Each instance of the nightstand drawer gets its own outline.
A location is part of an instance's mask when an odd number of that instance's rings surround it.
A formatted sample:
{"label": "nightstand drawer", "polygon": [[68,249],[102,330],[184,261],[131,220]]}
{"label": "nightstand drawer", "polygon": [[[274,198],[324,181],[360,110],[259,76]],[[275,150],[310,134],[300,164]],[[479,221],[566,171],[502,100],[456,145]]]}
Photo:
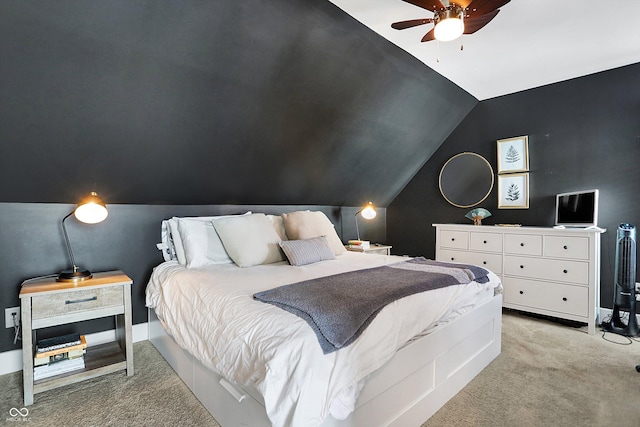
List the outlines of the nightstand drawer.
{"label": "nightstand drawer", "polygon": [[113,287],[108,287],[78,290],[53,294],[32,297],[32,319],[34,320],[76,313],[88,310],[92,310],[109,307],[118,307],[124,305],[123,286],[117,286]]}

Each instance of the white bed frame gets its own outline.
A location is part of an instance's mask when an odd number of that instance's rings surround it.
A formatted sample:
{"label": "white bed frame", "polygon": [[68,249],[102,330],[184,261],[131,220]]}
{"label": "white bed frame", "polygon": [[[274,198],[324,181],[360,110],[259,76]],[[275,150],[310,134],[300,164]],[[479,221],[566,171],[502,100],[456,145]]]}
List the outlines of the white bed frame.
{"label": "white bed frame", "polygon": [[[395,426],[419,426],[456,394],[493,360],[501,352],[501,319],[502,295],[498,295],[451,322],[441,326],[429,334],[414,341],[397,352],[389,362],[369,377],[358,399],[355,411],[345,420],[336,420],[329,416],[322,427]],[[205,367],[195,358],[177,345],[164,329],[153,310],[149,309],[149,339],[198,399],[222,426],[245,426],[258,427],[271,425],[266,414],[262,398],[256,389],[232,384],[213,371]]]}

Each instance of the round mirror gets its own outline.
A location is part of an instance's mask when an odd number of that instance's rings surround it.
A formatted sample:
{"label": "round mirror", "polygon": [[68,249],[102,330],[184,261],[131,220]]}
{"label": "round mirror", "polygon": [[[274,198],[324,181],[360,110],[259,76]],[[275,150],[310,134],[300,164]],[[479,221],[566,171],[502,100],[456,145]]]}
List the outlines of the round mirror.
{"label": "round mirror", "polygon": [[439,178],[439,184],[440,190],[444,198],[451,204],[457,207],[464,208],[472,207],[484,201],[489,195],[493,187],[494,181],[494,175],[492,167],[484,157],[475,153],[468,152],[464,152],[456,155],[449,159],[444,165],[441,170]]}

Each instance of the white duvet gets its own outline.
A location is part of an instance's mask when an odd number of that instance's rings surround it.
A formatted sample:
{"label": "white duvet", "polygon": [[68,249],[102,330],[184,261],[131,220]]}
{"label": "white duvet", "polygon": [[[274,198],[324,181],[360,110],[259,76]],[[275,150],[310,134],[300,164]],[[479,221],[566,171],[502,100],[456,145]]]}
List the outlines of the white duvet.
{"label": "white duvet", "polygon": [[256,292],[317,277],[378,266],[405,260],[401,257],[365,254],[349,252],[332,260],[299,267],[290,266],[286,262],[243,268],[231,264],[206,266],[198,269],[187,269],[174,261],[168,261],[155,268],[146,290],[146,304],[155,311],[167,331],[181,347],[188,351],[205,365],[233,382],[255,386],[263,396],[267,415],[274,426],[313,426],[321,424],[329,414],[338,419],[344,419],[352,412],[364,379],[391,358],[397,350],[414,337],[470,309],[477,304],[492,297],[500,279],[490,273],[491,282],[484,284],[472,283],[433,290],[404,298],[385,307],[356,341],[348,347],[329,354],[323,354],[315,334],[305,321],[275,306],[254,300],[252,296]]}

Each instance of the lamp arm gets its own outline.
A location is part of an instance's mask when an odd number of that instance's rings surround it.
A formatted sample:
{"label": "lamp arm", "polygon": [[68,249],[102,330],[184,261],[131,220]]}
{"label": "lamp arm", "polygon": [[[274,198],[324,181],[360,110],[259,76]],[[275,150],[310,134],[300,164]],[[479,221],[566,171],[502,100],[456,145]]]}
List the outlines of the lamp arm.
{"label": "lamp arm", "polygon": [[357,218],[360,213],[361,213],[363,209],[359,209],[361,210],[357,211],[355,215],[354,214],[356,228],[357,238],[357,240],[360,240],[358,225],[358,222]]}
{"label": "lamp arm", "polygon": [[62,222],[62,226],[64,234],[66,246],[72,263],[74,273],[76,270],[77,272],[77,267],[75,263],[74,257],[68,236],[68,235],[65,224],[65,220],[69,217],[75,212],[73,211],[67,215],[63,218]]}

